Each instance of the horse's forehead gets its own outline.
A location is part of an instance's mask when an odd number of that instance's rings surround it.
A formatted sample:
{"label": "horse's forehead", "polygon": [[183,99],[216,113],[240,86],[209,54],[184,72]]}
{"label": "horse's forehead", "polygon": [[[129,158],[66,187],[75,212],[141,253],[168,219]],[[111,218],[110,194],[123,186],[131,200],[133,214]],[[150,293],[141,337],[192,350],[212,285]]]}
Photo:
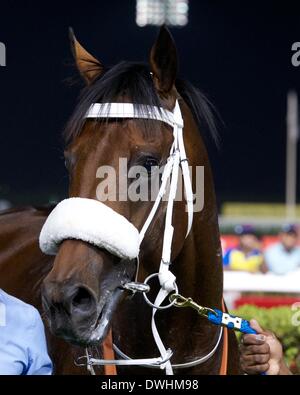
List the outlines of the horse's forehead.
{"label": "horse's forehead", "polygon": [[136,119],[126,119],[115,122],[110,120],[101,122],[97,121],[88,122],[83,128],[82,133],[79,134],[69,146],[67,151],[76,155],[88,155],[96,151],[103,151],[109,155],[113,152],[125,153],[129,154],[131,150],[135,151],[140,148],[150,147],[159,151],[163,151],[165,146],[167,148],[172,141],[172,131],[169,126],[159,121],[148,121]]}
{"label": "horse's forehead", "polygon": [[128,138],[124,138],[123,134],[123,130],[119,130],[118,125],[111,122],[104,122],[92,121],[86,123],[83,128],[81,132],[69,145],[66,150],[67,153],[72,154],[76,156],[84,156],[95,153],[96,151],[103,150],[105,154],[105,152],[110,153],[112,149],[116,150],[121,149],[125,146],[128,147]]}
{"label": "horse's forehead", "polygon": [[166,125],[159,121],[151,121],[135,119],[130,119],[125,122],[123,131],[124,137],[128,139],[130,144],[135,148],[141,146],[150,145],[154,147],[161,148],[163,147],[164,143],[168,143],[172,140],[173,136],[172,132],[169,126]]}

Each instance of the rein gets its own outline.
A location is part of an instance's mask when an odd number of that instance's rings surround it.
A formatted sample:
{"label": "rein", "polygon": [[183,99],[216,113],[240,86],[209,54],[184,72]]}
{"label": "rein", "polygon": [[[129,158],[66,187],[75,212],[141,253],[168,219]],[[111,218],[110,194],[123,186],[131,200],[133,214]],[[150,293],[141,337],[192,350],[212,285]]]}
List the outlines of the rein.
{"label": "rein", "polygon": [[[218,348],[224,332],[221,326],[217,341],[211,351],[197,360],[181,364],[171,365],[171,359],[173,352],[165,347],[156,326],[155,317],[157,310],[164,310],[170,308],[175,304],[175,299],[166,305],[162,305],[165,299],[174,292],[178,295],[178,288],[175,275],[171,271],[171,252],[174,229],[172,222],[174,203],[178,186],[179,169],[181,168],[184,184],[188,220],[186,238],[191,230],[193,219],[193,192],[183,136],[183,120],[179,104],[177,99],[173,112],[155,106],[139,105],[134,105],[130,103],[98,103],[92,104],[85,117],[89,119],[102,118],[137,118],[157,120],[169,124],[173,129],[173,141],[167,161],[163,171],[161,183],[158,194],[147,219],[138,235],[138,248],[136,248],[136,233],[133,225],[126,218],[115,212],[102,203],[91,199],[73,198],[64,200],[53,210],[43,227],[40,237],[40,246],[43,252],[53,254],[63,240],[71,237],[87,241],[98,246],[103,247],[121,257],[138,258],[138,251],[146,233],[155,216],[163,197],[168,189],[168,197],[163,240],[162,254],[158,272],[147,277],[142,284],[136,282],[131,284],[135,292],[142,292],[146,303],[152,307],[151,329],[155,342],[160,354],[159,358],[132,359],[123,353],[117,346],[113,344],[113,349],[122,359],[115,359],[110,348],[112,344],[110,332],[109,348],[104,345],[105,359],[94,359],[86,352],[85,363],[91,373],[94,365],[114,366],[119,365],[131,366],[135,365],[164,369],[167,375],[173,375],[173,368],[187,368],[203,363],[212,357]],[[107,225],[109,230],[116,229],[111,227],[111,220],[116,224],[120,219],[125,233],[127,228],[132,237],[126,242],[135,246],[128,253],[125,245],[121,250],[119,244],[120,238],[112,232],[107,236],[105,230]],[[90,230],[91,224],[86,218],[93,204],[93,213],[99,211],[99,217],[101,221],[102,234]],[[153,303],[146,296],[150,280],[157,277],[161,287]],[[80,213],[80,218],[74,219],[74,209],[75,205]],[[226,349],[227,332],[223,342]],[[72,223],[69,229],[65,226]],[[85,231],[82,231],[82,222],[84,226]],[[64,218],[63,223],[60,218]]]}

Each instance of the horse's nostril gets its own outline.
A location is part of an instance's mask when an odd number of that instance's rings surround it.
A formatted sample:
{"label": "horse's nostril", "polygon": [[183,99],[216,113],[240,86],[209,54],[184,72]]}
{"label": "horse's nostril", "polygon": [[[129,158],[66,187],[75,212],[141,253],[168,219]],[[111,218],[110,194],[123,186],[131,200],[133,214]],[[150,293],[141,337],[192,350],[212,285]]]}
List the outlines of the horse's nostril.
{"label": "horse's nostril", "polygon": [[72,306],[75,308],[82,308],[82,309],[91,307],[92,304],[93,306],[95,301],[93,295],[87,289],[83,287],[79,287],[73,297],[72,302]]}
{"label": "horse's nostril", "polygon": [[55,308],[53,305],[49,307],[49,309],[50,317],[54,317],[56,312]]}

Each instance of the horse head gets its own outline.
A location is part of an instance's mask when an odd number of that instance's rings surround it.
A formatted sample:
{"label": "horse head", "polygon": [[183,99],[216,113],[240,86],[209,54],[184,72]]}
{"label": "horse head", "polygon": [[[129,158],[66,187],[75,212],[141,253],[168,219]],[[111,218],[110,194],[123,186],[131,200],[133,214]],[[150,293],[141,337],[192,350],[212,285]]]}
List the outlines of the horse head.
{"label": "horse head", "polygon": [[[99,103],[131,103],[138,105],[153,106],[172,112],[178,98],[185,118],[185,135],[189,137],[189,129],[196,126],[176,88],[177,64],[176,48],[168,30],[163,26],[151,50],[149,65],[129,62],[122,62],[109,69],[84,49],[71,31],[71,41],[77,67],[86,84],[78,105],[67,126],[67,145],[65,151],[65,161],[70,176],[69,197],[75,199],[68,199],[55,218],[60,224],[55,226],[64,232],[65,227],[72,228],[70,233],[61,236],[52,270],[43,282],[42,299],[52,332],[71,342],[84,345],[102,342],[107,334],[114,314],[118,306],[128,293],[124,288],[125,284],[134,280],[137,274],[137,255],[140,263],[139,280],[156,271],[161,258],[162,243],[165,220],[166,202],[161,203],[143,241],[139,245],[139,234],[153,206],[158,190],[153,194],[153,185],[161,185],[161,169],[166,164],[173,141],[173,129],[166,123],[155,119],[121,118],[91,119],[85,117],[92,104]],[[178,218],[172,244],[172,259],[178,255],[183,246],[187,225],[184,199],[175,202],[173,217]],[[193,162],[192,141],[187,143],[189,158]],[[94,241],[102,235],[106,236],[106,244],[99,244]],[[107,238],[113,243],[107,246]]]}

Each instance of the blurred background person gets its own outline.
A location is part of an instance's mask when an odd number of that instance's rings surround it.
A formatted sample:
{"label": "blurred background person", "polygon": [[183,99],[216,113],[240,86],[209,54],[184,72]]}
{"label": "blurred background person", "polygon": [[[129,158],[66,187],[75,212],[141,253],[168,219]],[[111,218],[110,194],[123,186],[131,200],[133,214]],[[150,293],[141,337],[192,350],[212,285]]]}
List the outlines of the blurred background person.
{"label": "blurred background person", "polygon": [[300,269],[300,246],[297,245],[298,241],[298,234],[297,229],[295,225],[284,225],[279,236],[279,243],[277,243],[268,248],[265,252],[265,263],[269,271],[276,274],[281,275],[295,270]]}
{"label": "blurred background person", "polygon": [[261,271],[262,272],[266,271],[264,264],[264,260],[263,255],[261,251],[261,245],[260,240],[253,227],[249,225],[245,225],[241,226],[237,226],[235,229],[236,234],[239,236],[239,243],[237,247],[229,249],[226,253],[223,259],[224,267],[225,269],[229,270],[246,271],[254,273]]}

